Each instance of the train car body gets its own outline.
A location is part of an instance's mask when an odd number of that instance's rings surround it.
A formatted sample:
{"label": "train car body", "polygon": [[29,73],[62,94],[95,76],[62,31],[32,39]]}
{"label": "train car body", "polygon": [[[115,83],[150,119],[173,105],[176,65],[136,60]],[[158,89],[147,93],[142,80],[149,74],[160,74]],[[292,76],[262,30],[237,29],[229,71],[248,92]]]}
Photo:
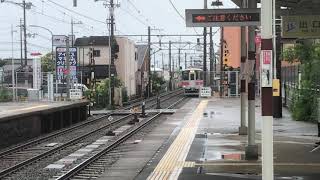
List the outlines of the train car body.
{"label": "train car body", "polygon": [[192,96],[190,95],[198,96],[200,91],[200,89],[203,85],[203,81],[201,77],[202,75],[202,69],[196,68],[189,68],[182,71],[182,77],[180,86],[184,89],[184,94],[188,96],[188,95]]}

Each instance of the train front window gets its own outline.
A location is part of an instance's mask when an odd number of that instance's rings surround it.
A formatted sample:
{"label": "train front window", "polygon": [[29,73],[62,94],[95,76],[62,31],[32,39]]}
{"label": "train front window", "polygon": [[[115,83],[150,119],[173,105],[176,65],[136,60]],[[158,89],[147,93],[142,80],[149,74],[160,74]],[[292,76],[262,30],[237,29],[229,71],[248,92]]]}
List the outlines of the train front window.
{"label": "train front window", "polygon": [[195,74],[193,73],[191,74],[190,75],[190,80],[195,80]]}
{"label": "train front window", "polygon": [[182,80],[189,80],[189,71],[183,71],[182,74]]}

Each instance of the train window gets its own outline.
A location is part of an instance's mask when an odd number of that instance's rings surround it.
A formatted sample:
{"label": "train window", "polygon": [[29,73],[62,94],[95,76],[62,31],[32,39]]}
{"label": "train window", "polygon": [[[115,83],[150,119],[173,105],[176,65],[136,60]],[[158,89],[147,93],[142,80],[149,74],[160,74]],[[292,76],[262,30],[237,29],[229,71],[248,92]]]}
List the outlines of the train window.
{"label": "train window", "polygon": [[182,74],[182,80],[189,80],[189,71],[183,71]]}

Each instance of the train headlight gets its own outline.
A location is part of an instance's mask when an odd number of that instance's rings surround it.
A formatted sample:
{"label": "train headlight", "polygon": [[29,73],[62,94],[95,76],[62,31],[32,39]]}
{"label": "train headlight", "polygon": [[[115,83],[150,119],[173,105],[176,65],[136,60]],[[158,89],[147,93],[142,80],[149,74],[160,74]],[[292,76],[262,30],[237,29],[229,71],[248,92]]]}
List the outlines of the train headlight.
{"label": "train headlight", "polygon": [[187,86],[183,85],[182,87],[185,88]]}

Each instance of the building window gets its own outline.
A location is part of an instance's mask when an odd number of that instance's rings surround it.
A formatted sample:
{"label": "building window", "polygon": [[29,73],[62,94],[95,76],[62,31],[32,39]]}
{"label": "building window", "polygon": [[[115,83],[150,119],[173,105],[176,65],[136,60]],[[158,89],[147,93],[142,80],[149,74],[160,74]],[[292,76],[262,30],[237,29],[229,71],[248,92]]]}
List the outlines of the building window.
{"label": "building window", "polygon": [[94,50],[93,53],[94,57],[100,57],[100,50]]}

